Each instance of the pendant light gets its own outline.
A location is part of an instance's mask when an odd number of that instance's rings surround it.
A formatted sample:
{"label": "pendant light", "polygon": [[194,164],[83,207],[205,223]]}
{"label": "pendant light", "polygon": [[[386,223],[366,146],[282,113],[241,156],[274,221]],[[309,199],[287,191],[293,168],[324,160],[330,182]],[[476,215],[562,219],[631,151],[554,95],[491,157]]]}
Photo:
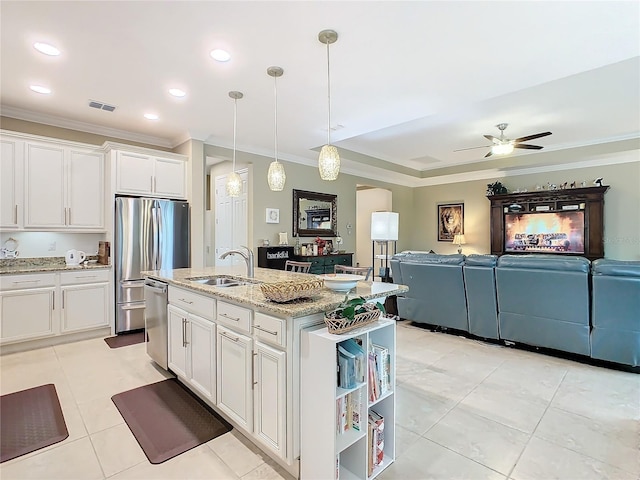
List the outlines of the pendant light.
{"label": "pendant light", "polygon": [[337,179],[340,169],[340,158],[337,148],[331,144],[330,140],[331,124],[331,105],[330,82],[330,72],[329,49],[329,45],[337,41],[338,35],[334,30],[323,30],[318,35],[319,41],[327,46],[327,68],[328,90],[328,116],[327,139],[327,144],[322,147],[319,156],[318,164],[321,180],[333,181]]}
{"label": "pendant light", "polygon": [[275,151],[274,156],[274,161],[270,164],[267,178],[269,187],[271,191],[282,191],[284,188],[286,176],[283,164],[278,162],[277,123],[277,78],[283,75],[283,68],[276,66],[272,66],[267,69],[267,74],[274,78],[274,96],[275,100],[274,131],[274,146]]}
{"label": "pendant light", "polygon": [[238,197],[242,192],[242,180],[235,170],[236,156],[236,141],[237,119],[237,100],[243,98],[243,93],[236,91],[230,91],[228,96],[234,99],[234,113],[233,136],[233,150],[232,173],[227,177],[226,190],[227,195],[231,197]]}

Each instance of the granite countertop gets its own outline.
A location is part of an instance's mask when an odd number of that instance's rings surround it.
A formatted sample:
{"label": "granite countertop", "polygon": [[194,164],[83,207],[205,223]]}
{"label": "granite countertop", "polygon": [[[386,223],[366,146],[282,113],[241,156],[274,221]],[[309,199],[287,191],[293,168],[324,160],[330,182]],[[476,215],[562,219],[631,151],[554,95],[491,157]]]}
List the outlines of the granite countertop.
{"label": "granite countertop", "polygon": [[[75,266],[66,266],[64,257],[34,257],[35,258],[0,259],[0,275],[11,274],[32,273],[85,270],[98,269],[108,269],[112,266],[95,263],[91,263]],[[88,257],[91,262],[95,259]]]}
{"label": "granite countertop", "polygon": [[[223,267],[192,268],[161,271],[152,271],[142,272],[145,276],[169,283],[176,286],[190,289],[198,293],[210,295],[222,300],[229,300],[239,304],[243,304],[255,309],[283,317],[299,317],[332,310],[339,306],[345,297],[345,293],[334,291],[324,287],[316,294],[307,299],[300,299],[285,303],[279,303],[271,301],[264,296],[258,283],[247,285],[231,287],[220,287],[202,284],[187,280],[188,278],[221,275],[246,278],[246,266]],[[357,287],[349,292],[349,298],[361,296],[366,299],[373,299],[403,293],[409,290],[407,286],[388,283],[365,281],[357,282]],[[308,280],[314,278],[322,278],[321,275],[302,274],[257,267],[253,280],[262,283],[273,283],[296,280]]]}

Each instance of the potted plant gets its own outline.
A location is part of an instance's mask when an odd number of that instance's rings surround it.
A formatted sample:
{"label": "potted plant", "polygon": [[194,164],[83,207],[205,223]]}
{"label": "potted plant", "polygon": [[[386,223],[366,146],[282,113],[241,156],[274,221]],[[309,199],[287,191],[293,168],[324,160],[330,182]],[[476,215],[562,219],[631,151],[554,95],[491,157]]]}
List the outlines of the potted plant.
{"label": "potted plant", "polygon": [[345,298],[337,308],[329,312],[325,313],[324,320],[330,333],[337,334],[346,332],[377,320],[380,314],[385,315],[386,311],[383,305],[379,302],[373,303],[369,303],[362,297],[357,297],[349,299],[347,294]]}

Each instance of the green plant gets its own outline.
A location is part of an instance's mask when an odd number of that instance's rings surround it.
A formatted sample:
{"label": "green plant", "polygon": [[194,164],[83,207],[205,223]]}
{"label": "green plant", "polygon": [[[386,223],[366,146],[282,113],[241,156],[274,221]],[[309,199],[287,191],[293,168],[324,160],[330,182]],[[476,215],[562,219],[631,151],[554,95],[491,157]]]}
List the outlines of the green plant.
{"label": "green plant", "polygon": [[381,310],[382,314],[386,314],[386,311],[384,307],[380,302],[372,303],[367,303],[363,297],[358,297],[349,299],[347,294],[341,304],[333,312],[335,318],[346,318],[350,320],[353,320],[357,314],[366,313],[375,309]]}

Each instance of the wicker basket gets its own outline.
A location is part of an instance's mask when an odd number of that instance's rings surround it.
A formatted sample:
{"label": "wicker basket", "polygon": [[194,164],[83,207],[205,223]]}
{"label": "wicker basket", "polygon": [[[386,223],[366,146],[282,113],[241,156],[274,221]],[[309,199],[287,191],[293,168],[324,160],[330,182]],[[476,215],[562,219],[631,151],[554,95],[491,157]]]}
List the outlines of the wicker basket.
{"label": "wicker basket", "polygon": [[376,308],[374,304],[365,304],[364,307],[369,311],[358,314],[355,315],[354,319],[342,318],[336,318],[336,311],[327,312],[324,317],[324,321],[327,326],[329,334],[341,334],[374,322],[377,320],[382,312]]}
{"label": "wicker basket", "polygon": [[324,283],[322,279],[315,279],[306,281],[290,281],[274,283],[265,283],[259,284],[262,292],[266,298],[272,301],[282,303],[310,296],[319,292]]}

